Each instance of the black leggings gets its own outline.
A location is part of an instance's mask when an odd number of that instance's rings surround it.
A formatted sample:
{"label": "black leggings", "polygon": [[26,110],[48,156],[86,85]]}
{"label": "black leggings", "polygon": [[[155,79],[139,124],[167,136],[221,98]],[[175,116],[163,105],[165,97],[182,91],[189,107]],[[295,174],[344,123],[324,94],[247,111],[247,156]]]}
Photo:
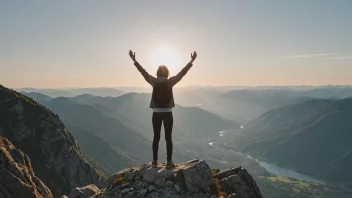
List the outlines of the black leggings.
{"label": "black leggings", "polygon": [[162,121],[164,125],[165,135],[167,153],[167,160],[171,160],[172,158],[172,151],[173,147],[172,138],[173,118],[172,112],[153,112],[152,122],[153,126],[154,133],[153,144],[152,149],[153,147],[153,160],[157,160],[158,158],[158,153],[159,143],[161,131]]}

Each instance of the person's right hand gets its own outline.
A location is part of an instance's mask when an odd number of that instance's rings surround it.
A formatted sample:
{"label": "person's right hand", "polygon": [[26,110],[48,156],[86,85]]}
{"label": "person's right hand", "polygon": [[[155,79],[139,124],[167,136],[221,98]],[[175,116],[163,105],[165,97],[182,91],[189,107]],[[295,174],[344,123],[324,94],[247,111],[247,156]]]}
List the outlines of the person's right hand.
{"label": "person's right hand", "polygon": [[135,62],[136,62],[136,56],[134,51],[133,53],[130,49],[129,54],[130,58]]}
{"label": "person's right hand", "polygon": [[197,57],[197,53],[195,50],[193,54],[191,52],[191,63],[193,63],[193,62]]}

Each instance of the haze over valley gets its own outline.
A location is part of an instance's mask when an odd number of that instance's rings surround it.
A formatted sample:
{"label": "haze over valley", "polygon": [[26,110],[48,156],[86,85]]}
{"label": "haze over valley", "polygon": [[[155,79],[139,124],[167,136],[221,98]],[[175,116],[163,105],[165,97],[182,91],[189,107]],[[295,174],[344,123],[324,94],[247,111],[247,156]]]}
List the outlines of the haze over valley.
{"label": "haze over valley", "polygon": [[[175,127],[173,131],[175,160],[182,161],[198,158],[204,159],[212,166],[223,169],[233,166],[244,166],[258,179],[260,187],[265,185],[265,193],[274,197],[273,189],[268,188],[272,182],[281,181],[286,187],[294,184],[294,182],[315,183],[312,189],[320,185],[330,188],[336,193],[346,194],[348,187],[340,186],[351,186],[350,158],[352,149],[349,145],[351,127],[350,122],[352,90],[352,86],[323,86],[319,87],[195,87],[176,88],[175,93],[176,107],[174,111]],[[79,142],[85,155],[90,159],[107,174],[112,174],[117,168],[121,169],[133,166],[138,166],[150,160],[151,143],[153,136],[150,121],[151,111],[148,107],[151,95],[149,92],[133,92],[136,88],[120,90],[113,88],[111,95],[105,95],[106,88],[93,88],[94,92],[103,94],[93,95],[91,89],[54,89],[49,91],[45,89],[25,89],[17,89],[23,94],[31,97],[59,115],[61,119]],[[165,142],[160,141],[161,158],[165,158]],[[295,196],[294,192],[287,191],[280,195]],[[289,177],[291,181],[285,181],[274,177]],[[90,92],[82,94],[82,90],[90,90]],[[329,193],[325,192],[324,196],[329,197]],[[299,189],[303,192],[308,189]]]}

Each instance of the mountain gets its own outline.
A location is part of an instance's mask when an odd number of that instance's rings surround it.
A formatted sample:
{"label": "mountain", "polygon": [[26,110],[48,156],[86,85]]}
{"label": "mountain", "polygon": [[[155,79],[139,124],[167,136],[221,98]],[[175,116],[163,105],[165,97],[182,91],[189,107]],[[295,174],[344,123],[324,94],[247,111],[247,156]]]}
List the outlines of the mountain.
{"label": "mountain", "polygon": [[93,183],[101,187],[105,187],[105,181],[97,172],[95,168],[89,163],[83,155],[78,144],[72,135],[61,121],[59,117],[46,108],[30,98],[12,90],[6,88],[0,85],[0,136],[4,137],[11,141],[16,148],[25,152],[30,158],[35,173],[50,189],[54,196],[57,197],[67,192],[74,187]]}
{"label": "mountain", "polygon": [[[92,132],[84,129],[67,120],[64,120],[65,125],[73,134],[78,141],[84,154],[88,157],[90,161],[94,160],[94,162],[99,164],[101,169],[102,168],[110,174],[117,169],[121,169],[132,166],[133,160],[123,154],[123,152],[118,152],[102,139],[96,135]],[[52,98],[43,94],[32,92],[28,93],[24,92],[22,93],[27,96],[32,98],[42,104],[47,104]],[[83,94],[75,97],[75,98],[84,100],[86,98],[91,98],[98,97],[93,95],[87,94]],[[104,109],[103,111],[108,111],[108,109]]]}
{"label": "mountain", "polygon": [[128,168],[118,172],[108,178],[109,188],[100,190],[96,187],[92,185],[73,189],[69,195],[69,198],[77,197],[84,198],[92,197],[99,198],[130,197],[140,198],[145,197],[149,198],[162,197],[194,197],[211,198],[223,196],[229,198],[261,198],[263,197],[253,177],[242,167],[227,169],[223,171],[212,169],[209,166],[204,160],[192,160],[178,164],[176,168],[166,169],[163,163],[156,168],[152,168],[150,163],[140,166],[142,167]]}
{"label": "mountain", "polygon": [[88,157],[90,161],[93,161],[99,164],[102,168],[106,169],[107,173],[110,174],[114,173],[115,171],[133,166],[136,162],[124,153],[115,149],[101,138],[96,135],[92,132],[84,129],[68,121],[65,121],[65,124],[70,131],[71,131],[74,136],[76,140],[78,140],[80,146],[84,154]]}
{"label": "mountain", "polygon": [[75,95],[88,94],[97,96],[108,97],[108,96],[113,97],[117,97],[124,94],[125,92],[117,89],[111,88],[106,88],[102,87],[100,88],[86,88],[72,89],[68,90],[71,91]]}
{"label": "mountain", "polygon": [[[59,97],[52,100],[46,103],[46,106],[58,114],[62,118],[64,122],[68,121],[83,129],[87,130],[93,133],[109,144],[115,149],[122,151],[129,156],[134,159],[140,162],[150,159],[150,152],[151,148],[150,143],[144,139],[141,135],[118,120],[108,116],[102,112],[89,105],[77,104],[73,102],[68,98]],[[79,138],[78,141],[82,141]]]}
{"label": "mountain", "polygon": [[235,120],[241,121],[244,123],[256,118],[260,115],[272,109],[282,106],[293,104],[297,102],[305,99],[307,97],[297,96],[295,95],[296,93],[289,90],[270,90],[234,90],[224,93],[215,100],[222,104],[222,105],[217,108],[215,108],[213,112],[226,117],[230,117]]}
{"label": "mountain", "polygon": [[52,99],[52,98],[46,95],[40,93],[34,92],[19,92],[22,94],[31,98],[40,103],[43,103]]}
{"label": "mountain", "polygon": [[[121,121],[130,127],[141,133],[145,137],[151,140],[153,136],[151,121],[152,111],[149,107],[149,105],[151,94],[145,93],[130,93],[117,97],[97,97],[93,98],[89,97],[83,99],[71,98],[77,103],[93,105],[99,105],[101,109],[108,113],[111,116]],[[173,109],[174,123],[174,139],[179,140],[190,139],[207,140],[212,137],[219,135],[218,132],[240,126],[232,121],[220,117],[210,112],[197,107],[184,107],[178,105]],[[150,131],[150,133],[146,133],[146,131]]]}
{"label": "mountain", "polygon": [[260,87],[262,88],[249,87],[233,89],[225,87],[219,87],[215,88],[207,87],[194,87],[192,88],[175,89],[175,101],[182,106],[189,106],[198,107],[218,115],[224,118],[243,124],[274,108],[296,103],[298,101],[307,99],[311,96],[307,94],[303,94],[306,90],[297,89],[286,87]]}
{"label": "mountain", "polygon": [[21,197],[32,198],[54,198],[50,190],[35,174],[32,167],[29,157],[20,150],[15,148],[13,144],[8,140],[0,136],[0,197],[5,198]]}
{"label": "mountain", "polygon": [[334,182],[351,182],[352,171],[350,168],[352,165],[352,146],[351,142],[352,136],[352,124],[351,120],[352,114],[352,97],[345,99],[314,99],[300,102],[296,104],[278,108],[270,111],[262,115],[257,119],[247,124],[243,132],[239,135],[232,139],[228,139],[236,149],[244,151],[255,157],[278,165],[282,167],[289,168],[305,174],[310,175],[322,180]]}
{"label": "mountain", "polygon": [[305,91],[300,94],[303,96],[305,96],[317,98],[323,98],[327,99],[332,98],[344,99],[345,98],[352,97],[352,87],[336,86],[332,86],[328,87],[321,87],[310,90]]}
{"label": "mountain", "polygon": [[208,89],[202,88],[185,90],[176,92],[177,93],[183,93],[176,96],[181,98],[179,105],[196,105],[204,109],[226,118],[239,122],[244,123],[250,120],[255,119],[260,115],[270,110],[283,106],[294,104],[300,101],[316,98],[326,99],[333,98],[342,99],[352,97],[352,87],[348,86],[324,86],[320,87],[311,87],[306,89],[297,87],[257,87],[259,88],[252,87],[248,87],[240,89],[229,90],[223,89]]}
{"label": "mountain", "polygon": [[53,98],[60,97],[73,97],[84,94],[87,94],[99,96],[109,96],[116,97],[121,95],[125,93],[124,91],[121,91],[114,88],[109,88],[100,87],[96,88],[81,88],[61,89],[44,89],[26,88],[18,89],[18,91],[27,93],[34,92],[46,95]]}

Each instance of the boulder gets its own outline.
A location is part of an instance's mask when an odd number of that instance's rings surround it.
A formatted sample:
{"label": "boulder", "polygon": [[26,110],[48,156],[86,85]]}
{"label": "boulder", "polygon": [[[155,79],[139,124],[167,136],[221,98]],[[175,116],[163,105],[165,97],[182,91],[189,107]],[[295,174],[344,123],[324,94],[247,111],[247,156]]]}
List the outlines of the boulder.
{"label": "boulder", "polygon": [[167,188],[173,188],[174,187],[174,183],[171,181],[166,181],[164,185],[166,189]]}
{"label": "boulder", "polygon": [[154,185],[150,185],[148,188],[149,192],[152,192],[156,190],[155,186]]}
{"label": "boulder", "polygon": [[159,187],[163,187],[166,181],[167,180],[163,177],[158,178],[155,182],[155,185]]}
{"label": "boulder", "polygon": [[147,194],[148,190],[146,189],[142,189],[139,193],[140,195],[145,196]]}
{"label": "boulder", "polygon": [[240,167],[236,168],[230,168],[223,171],[218,172],[216,175],[219,180],[221,180],[232,175],[238,174],[240,169],[242,168]]}
{"label": "boulder", "polygon": [[117,179],[122,177],[123,179],[125,175],[125,174],[134,170],[131,168],[127,168],[122,170],[121,170],[110,176],[107,180],[107,182],[109,186],[115,183]]}
{"label": "boulder", "polygon": [[191,186],[196,187],[202,190],[204,190],[215,182],[212,174],[212,170],[204,160],[200,160],[202,161],[190,161],[185,164],[184,163],[182,168],[183,170],[183,175],[184,175],[187,188],[190,190]]}
{"label": "boulder", "polygon": [[[239,167],[241,168],[229,169],[228,169],[217,174],[218,178],[219,180],[220,178],[220,183],[223,190],[228,194],[233,194],[233,192],[236,192],[236,196],[246,198],[262,198],[259,187],[257,186],[255,181],[252,176],[248,173],[246,169]],[[235,197],[235,194],[231,196]]]}
{"label": "boulder", "polygon": [[239,175],[232,175],[228,177],[221,180],[220,179],[220,183],[224,191],[228,193],[232,192],[236,192],[240,197],[245,198],[256,198],[256,197],[252,191],[250,190],[246,184]]}
{"label": "boulder", "polygon": [[151,167],[147,169],[142,172],[143,176],[143,181],[150,183],[155,183],[156,179],[157,181],[158,174],[157,174],[159,170],[156,168],[151,168]]}
{"label": "boulder", "polygon": [[69,198],[84,198],[91,197],[99,192],[99,188],[95,185],[93,184],[82,187],[78,188],[78,187],[72,190],[71,191],[68,197]]}

